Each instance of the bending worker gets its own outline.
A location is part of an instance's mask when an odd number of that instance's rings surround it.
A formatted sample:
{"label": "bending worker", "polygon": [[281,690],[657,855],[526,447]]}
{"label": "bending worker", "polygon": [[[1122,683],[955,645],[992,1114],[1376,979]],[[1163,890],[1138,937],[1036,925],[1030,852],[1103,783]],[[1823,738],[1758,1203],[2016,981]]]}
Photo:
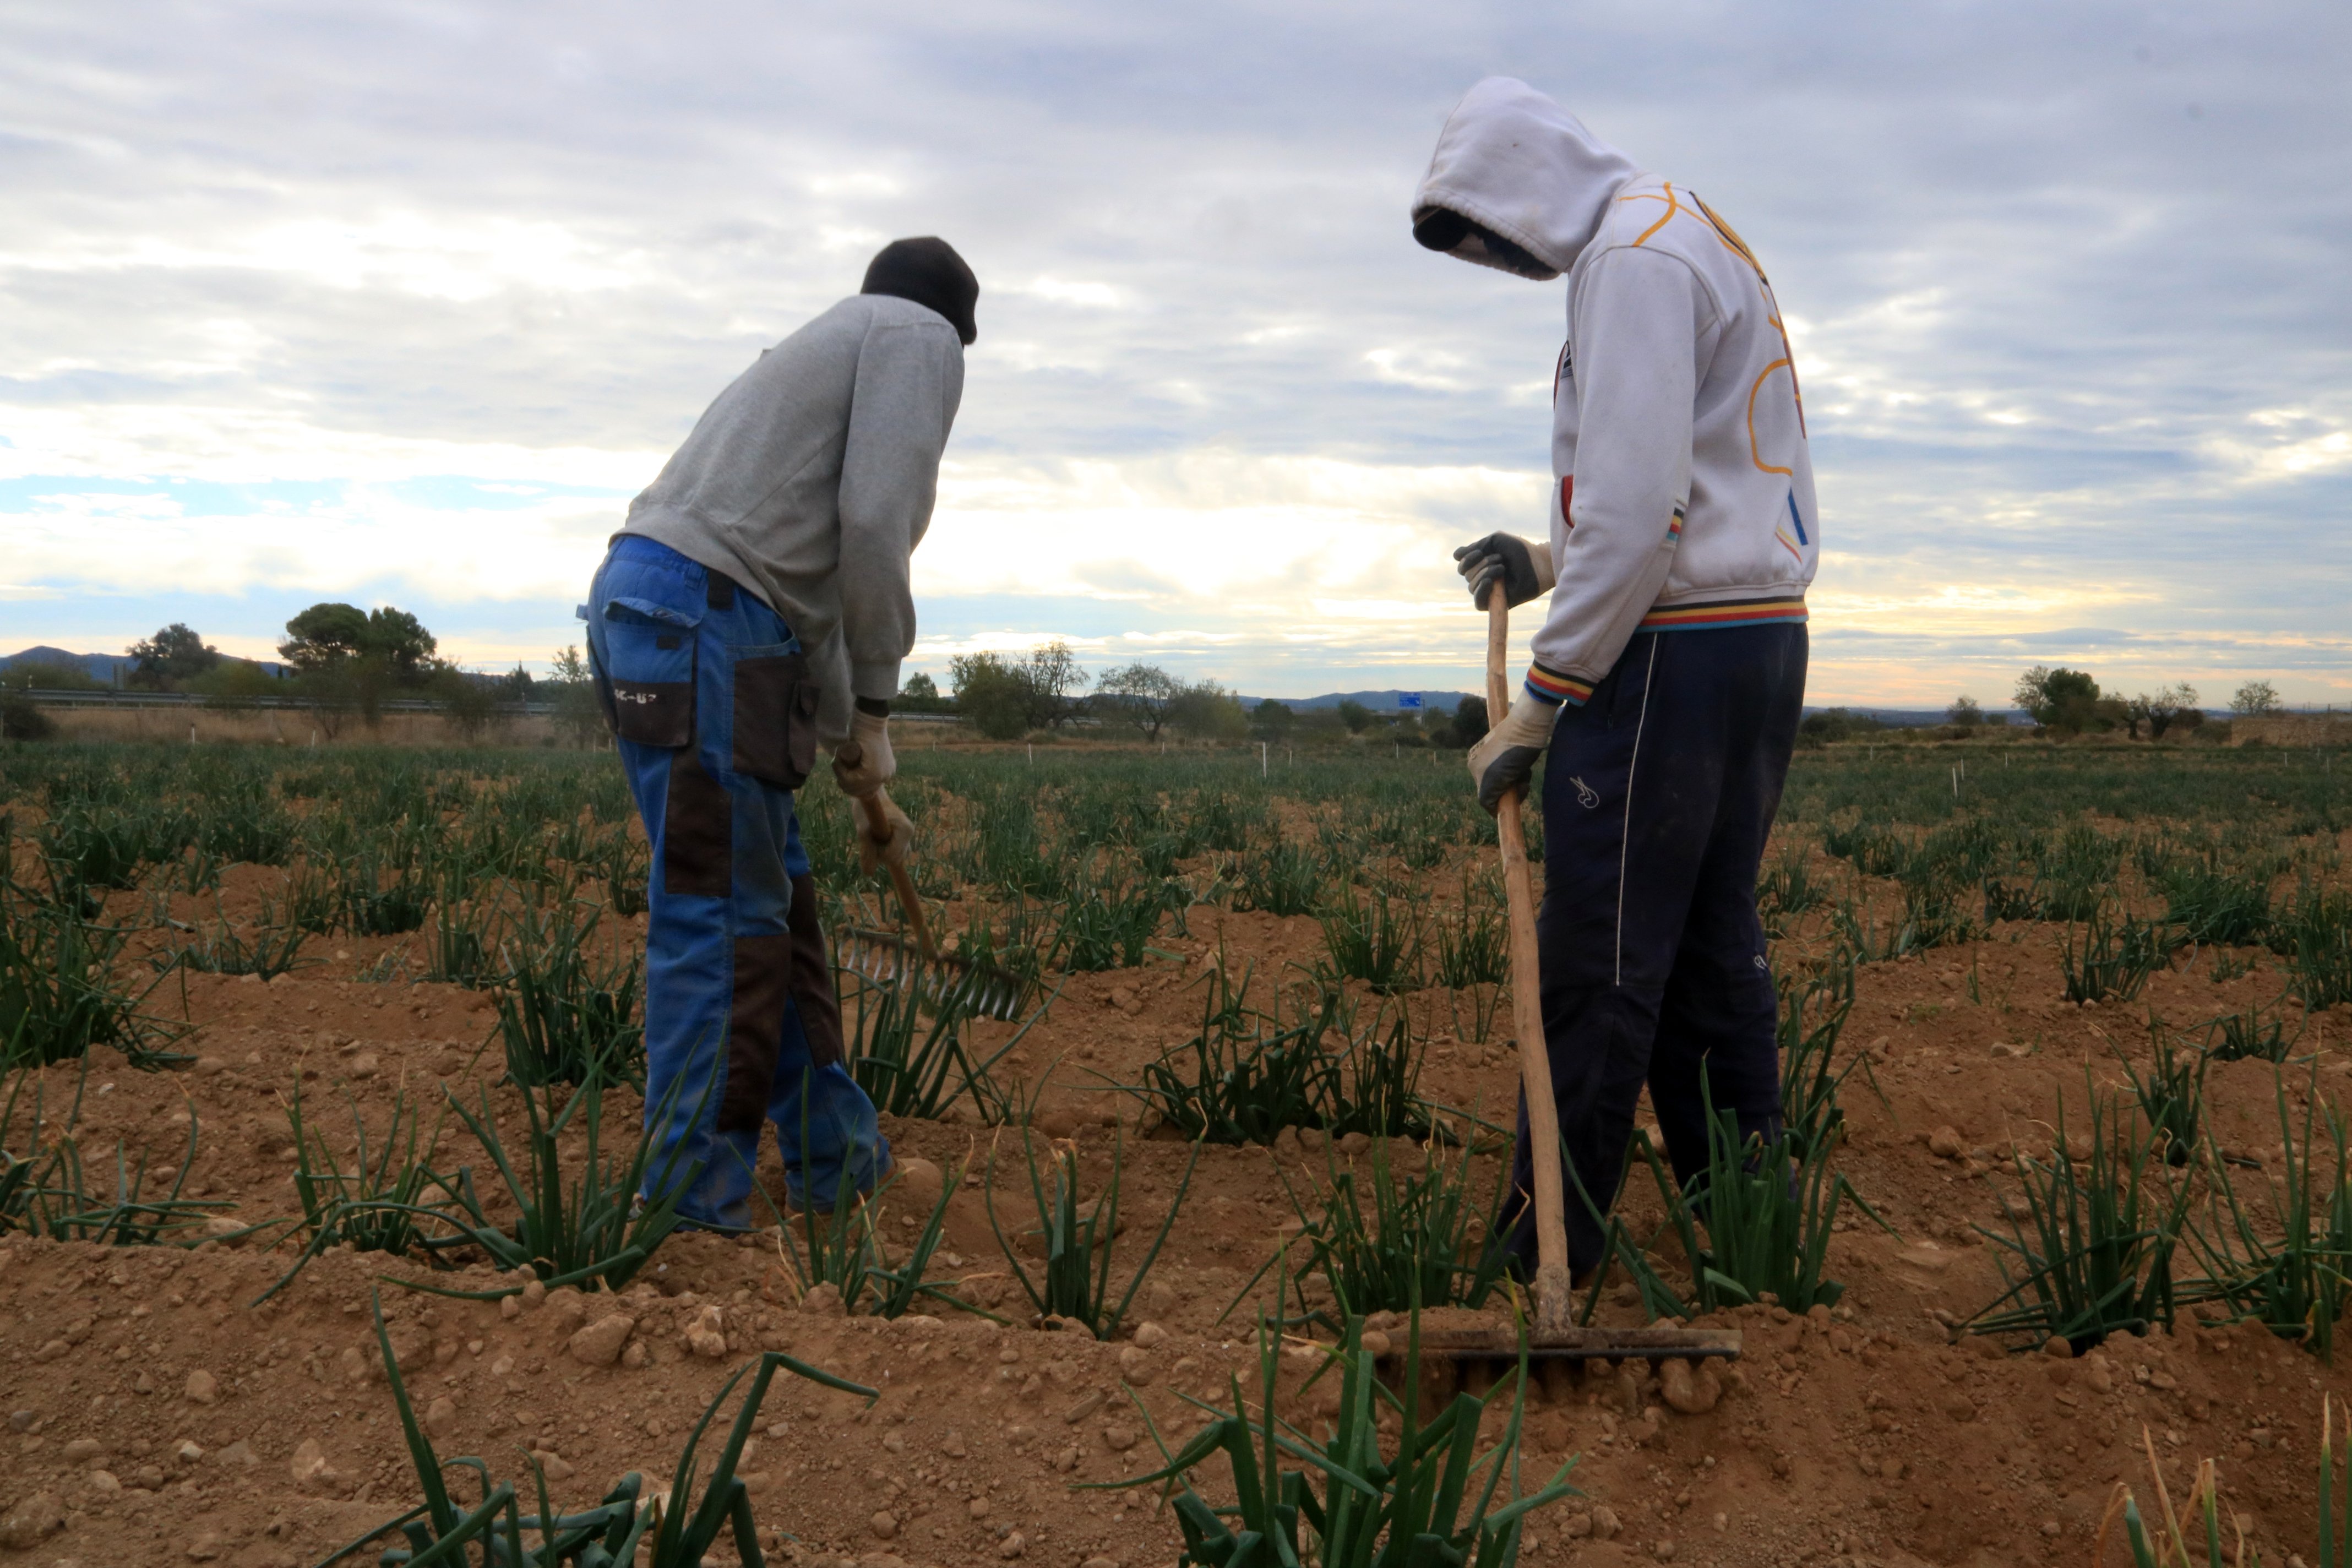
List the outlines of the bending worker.
{"label": "bending worker", "polygon": [[[887,713],[916,632],[908,560],[930,522],[940,458],[958,408],[979,285],[961,258],[941,239],[896,240],[872,258],[861,293],[840,301],[763,353],[715,400],[651,486],[636,498],[594,579],[585,614],[596,684],[652,847],[645,1014],[652,1173],[697,1173],[678,1212],[693,1225],[746,1226],[761,1122],[776,1123],[792,1201],[831,1209],[845,1182],[868,1192],[890,1163],[873,1105],[849,1075],[810,867],[793,806],[824,742],[844,792],[876,802],[893,831],[885,846],[857,836],[868,864],[904,857],[912,829],[884,790],[895,772]],[[854,768],[837,753],[847,739],[858,742]]]}
{"label": "bending worker", "polygon": [[[1496,532],[1455,552],[1475,604],[1499,590],[1514,606],[1550,593],[1519,700],[1468,756],[1481,802],[1491,813],[1544,759],[1545,889],[1538,918],[1542,1008],[1566,1158],[1570,1269],[1581,1277],[1602,1260],[1604,1211],[1618,1194],[1636,1102],[1646,1081],[1676,1176],[1687,1186],[1706,1166],[1708,1104],[1736,1113],[1741,1138],[1778,1132],[1776,994],[1753,889],[1801,716],[1808,653],[1805,599],[1822,538],[1796,374],[1776,297],[1757,258],[1725,219],[1692,190],[1642,170],[1551,100],[1516,79],[1488,79],[1473,88],[1447,121],[1413,205],[1414,236],[1423,246],[1538,281],[1567,275],[1567,340],[1557,359],[1549,529],[1539,541]],[[1533,1275],[1532,1152],[1523,1105],[1506,1244]]]}

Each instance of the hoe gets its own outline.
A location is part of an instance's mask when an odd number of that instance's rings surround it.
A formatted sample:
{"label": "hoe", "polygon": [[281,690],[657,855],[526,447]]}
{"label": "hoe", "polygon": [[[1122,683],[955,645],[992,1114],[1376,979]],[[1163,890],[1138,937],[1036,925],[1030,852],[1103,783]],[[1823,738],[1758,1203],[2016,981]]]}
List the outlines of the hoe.
{"label": "hoe", "polygon": [[[1533,1292],[1533,1321],[1527,1327],[1526,1352],[1534,1371],[1549,1363],[1696,1360],[1739,1356],[1742,1334],[1735,1329],[1589,1328],[1573,1322],[1559,1126],[1541,1007],[1532,878],[1525,849],[1520,796],[1513,793],[1500,802],[1497,827],[1508,914],[1510,981],[1531,1147],[1538,1261]],[[1511,1329],[1423,1330],[1419,1340],[1424,1372],[1449,1378],[1455,1371],[1475,1387],[1519,1360],[1518,1334]],[[1508,609],[1499,583],[1489,593],[1486,683],[1490,722],[1498,724],[1508,711]],[[1401,1361],[1404,1346],[1398,1342],[1393,1356]]]}
{"label": "hoe", "polygon": [[[853,927],[836,932],[835,944],[841,963],[886,986],[911,973],[932,1005],[999,1019],[1015,1016],[1023,991],[1021,981],[1003,969],[940,952],[931,935],[912,878],[902,861],[888,866],[908,935]],[[877,844],[889,840],[889,826],[871,802],[858,802],[856,813],[863,830]],[[845,742],[836,753],[846,766],[856,767],[862,759],[862,748],[854,741]]]}

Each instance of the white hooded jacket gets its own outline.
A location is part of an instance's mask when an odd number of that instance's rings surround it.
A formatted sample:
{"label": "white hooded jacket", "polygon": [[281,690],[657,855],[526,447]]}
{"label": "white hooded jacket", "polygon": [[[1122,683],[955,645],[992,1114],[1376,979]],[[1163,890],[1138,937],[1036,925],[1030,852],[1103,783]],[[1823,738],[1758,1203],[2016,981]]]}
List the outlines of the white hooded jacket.
{"label": "white hooded jacket", "polygon": [[[1821,539],[1798,380],[1779,308],[1759,264],[1733,229],[1691,191],[1638,169],[1550,99],[1513,79],[1491,78],[1475,86],[1450,117],[1414,202],[1414,215],[1444,207],[1518,247],[1568,283],[1568,336],[1557,365],[1549,535],[1558,580],[1544,625],[1534,636],[1527,692],[1546,703],[1582,703],[1638,631],[1706,628],[1802,621]],[[1473,234],[1453,254],[1506,269]]]}

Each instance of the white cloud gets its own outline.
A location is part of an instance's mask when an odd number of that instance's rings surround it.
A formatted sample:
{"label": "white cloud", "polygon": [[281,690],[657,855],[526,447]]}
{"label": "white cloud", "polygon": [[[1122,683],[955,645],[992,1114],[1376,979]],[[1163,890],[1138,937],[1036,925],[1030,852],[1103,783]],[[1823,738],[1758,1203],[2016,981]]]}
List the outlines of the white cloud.
{"label": "white cloud", "polygon": [[[853,9],[656,11],[591,3],[563,19],[470,1],[308,13],[126,5],[19,9],[0,22],[8,228],[0,237],[0,545],[14,626],[102,593],[251,595],[410,585],[479,611],[467,647],[541,647],[607,531],[714,394],[771,342],[856,284],[870,251],[895,235],[946,235],[982,277],[981,327],[932,537],[916,560],[929,649],[995,636],[1154,650],[1248,687],[1356,661],[1470,670],[1449,548],[1491,528],[1540,525],[1560,294],[1418,250],[1402,211],[1441,118],[1465,85],[1500,64],[1550,89],[1644,163],[1698,186],[1765,258],[1800,358],[1831,550],[1816,595],[1816,689],[1845,697],[1936,688],[2069,627],[2101,626],[2113,659],[2272,659],[2311,689],[2352,675],[2335,632],[2352,585],[2341,527],[2352,464],[2352,302],[2339,285],[2352,190],[2351,36],[2291,0],[2193,16],[2110,1],[1822,14],[1616,6],[1553,15],[1517,6],[1110,9],[999,0],[885,18]],[[169,480],[262,488],[265,500],[174,497]]]}
{"label": "white cloud", "polygon": [[1066,279],[1042,274],[1020,288],[1019,292],[1053,302],[1104,309],[1117,309],[1125,301],[1124,292],[1110,284],[1097,281]]}

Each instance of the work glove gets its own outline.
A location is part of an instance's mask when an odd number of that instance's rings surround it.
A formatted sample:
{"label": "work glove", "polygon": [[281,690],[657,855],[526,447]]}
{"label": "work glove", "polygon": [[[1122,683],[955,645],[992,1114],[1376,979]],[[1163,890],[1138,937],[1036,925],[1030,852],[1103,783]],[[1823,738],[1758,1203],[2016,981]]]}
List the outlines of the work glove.
{"label": "work glove", "polygon": [[[855,807],[857,843],[861,870],[870,875],[882,866],[897,867],[904,863],[911,847],[912,822],[878,784],[869,793],[857,798]],[[873,820],[877,815],[889,831],[887,842],[877,843],[873,835]]]}
{"label": "work glove", "polygon": [[844,794],[860,798],[873,795],[896,775],[896,763],[888,736],[887,717],[861,710],[855,711],[849,739],[835,749],[833,765],[837,782]]}
{"label": "work glove", "polygon": [[1524,697],[1512,705],[1506,718],[1473,747],[1468,753],[1468,766],[1477,790],[1479,804],[1491,814],[1496,814],[1506,793],[1524,794],[1535,765],[1548,746],[1559,710],[1556,706]]}
{"label": "work glove", "polygon": [[1474,605],[1483,610],[1487,607],[1487,589],[1498,580],[1504,584],[1507,605],[1516,607],[1552,589],[1557,578],[1549,541],[1532,542],[1498,531],[1454,551],[1459,572],[1468,582]]}

